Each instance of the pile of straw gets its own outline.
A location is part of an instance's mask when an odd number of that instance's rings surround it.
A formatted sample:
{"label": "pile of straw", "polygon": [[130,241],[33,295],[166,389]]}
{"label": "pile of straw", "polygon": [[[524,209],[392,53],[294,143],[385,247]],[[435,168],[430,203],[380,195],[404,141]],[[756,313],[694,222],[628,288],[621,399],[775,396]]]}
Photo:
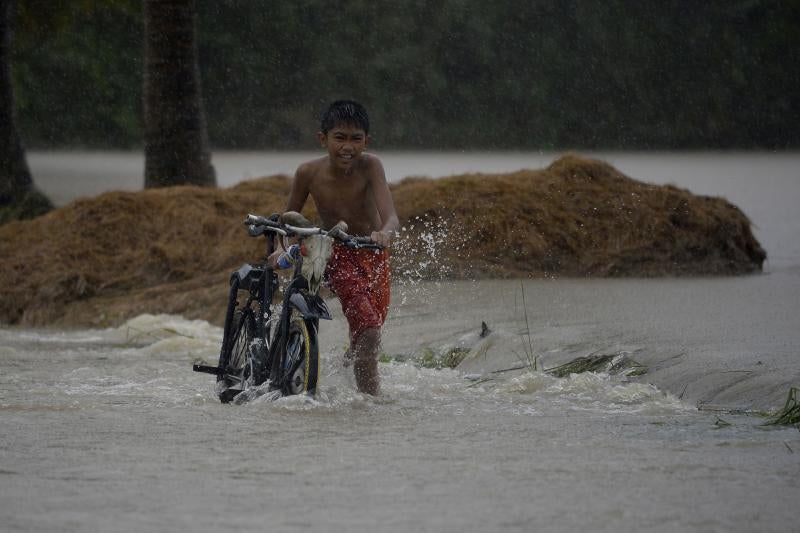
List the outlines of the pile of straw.
{"label": "pile of straw", "polygon": [[[672,186],[655,186],[632,180],[603,162],[565,156],[543,170],[526,170],[504,175],[465,175],[434,180],[412,177],[391,188],[404,231],[393,253],[394,276],[399,282],[404,275],[426,278],[473,278],[529,276],[659,276],[740,274],[759,271],[766,255],[752,235],[750,223],[740,210],[723,199],[697,196]],[[32,325],[114,325],[143,312],[175,313],[221,323],[229,272],[243,263],[263,257],[263,239],[248,238],[241,222],[247,213],[269,214],[283,209],[290,188],[287,176],[273,176],[222,189],[183,187],[132,192],[114,192],[74,202],[39,218],[0,225],[0,323]],[[313,206],[305,214],[314,220]]]}
{"label": "pile of straw", "polygon": [[[561,276],[589,276],[610,277],[635,276],[726,275],[759,272],[766,255],[752,234],[750,221],[737,207],[720,198],[697,196],[676,187],[651,185],[631,179],[604,162],[565,156],[541,171],[526,170],[504,175],[465,175],[436,180],[408,179],[395,188],[394,195],[401,220],[433,220],[449,228],[449,242],[441,246],[443,262],[453,262],[455,277]],[[428,231],[417,223],[415,231]],[[413,259],[425,259],[423,253]]]}

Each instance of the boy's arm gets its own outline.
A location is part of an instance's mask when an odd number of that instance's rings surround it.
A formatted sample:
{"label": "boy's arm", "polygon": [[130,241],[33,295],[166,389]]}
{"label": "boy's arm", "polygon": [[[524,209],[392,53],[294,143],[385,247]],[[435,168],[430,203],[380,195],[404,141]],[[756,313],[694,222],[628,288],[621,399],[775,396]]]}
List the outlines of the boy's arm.
{"label": "boy's arm", "polygon": [[391,192],[389,189],[382,163],[375,157],[369,169],[369,177],[371,186],[382,225],[379,231],[372,231],[371,239],[378,244],[384,247],[388,247],[391,243],[393,235],[399,227],[399,220],[396,213]]}
{"label": "boy's arm", "polygon": [[[287,207],[285,211],[295,211],[299,213],[303,207],[309,194],[310,189],[309,185],[310,179],[310,173],[305,165],[301,165],[297,170],[292,181]],[[283,245],[283,239],[276,239],[278,245],[275,250],[268,259],[269,264],[274,268],[277,268],[277,259],[284,250]]]}
{"label": "boy's arm", "polygon": [[287,204],[286,211],[292,211],[301,212],[304,206],[310,191],[310,183],[311,173],[305,165],[301,165],[297,170],[293,179]]}

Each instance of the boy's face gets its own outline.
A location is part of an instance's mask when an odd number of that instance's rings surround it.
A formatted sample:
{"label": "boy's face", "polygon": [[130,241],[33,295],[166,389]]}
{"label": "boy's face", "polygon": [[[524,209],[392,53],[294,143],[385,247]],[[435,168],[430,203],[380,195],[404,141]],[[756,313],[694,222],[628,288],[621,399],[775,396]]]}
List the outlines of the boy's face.
{"label": "boy's face", "polygon": [[369,137],[362,128],[352,124],[337,124],[326,133],[319,132],[318,135],[322,147],[327,149],[332,164],[336,167],[345,170],[349,170],[357,159],[361,156],[369,143]]}

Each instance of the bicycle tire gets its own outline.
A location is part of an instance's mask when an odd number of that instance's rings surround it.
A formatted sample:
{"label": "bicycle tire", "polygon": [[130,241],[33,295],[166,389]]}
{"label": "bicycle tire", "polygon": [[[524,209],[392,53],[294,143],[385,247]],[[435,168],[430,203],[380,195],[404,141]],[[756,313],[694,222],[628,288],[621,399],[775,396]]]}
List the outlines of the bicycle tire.
{"label": "bicycle tire", "polygon": [[239,279],[236,275],[231,277],[230,286],[223,329],[223,337],[219,359],[219,367],[222,368],[227,364],[227,357],[226,348],[229,344],[234,330],[234,315],[238,302],[238,292],[240,285]]}
{"label": "bicycle tire", "polygon": [[[238,329],[238,323],[235,318],[238,294],[240,283],[237,276],[231,276],[230,285],[225,318],[223,329],[223,336],[218,363],[218,370],[224,370],[228,366],[228,362],[230,358],[230,352],[229,347],[234,334]],[[224,392],[229,388],[230,384],[224,373],[218,373],[216,389],[221,402],[226,403],[230,400]]]}
{"label": "bicycle tire", "polygon": [[307,320],[295,313],[290,320],[287,337],[282,352],[281,366],[286,372],[286,379],[282,392],[286,395],[292,395],[301,394],[314,395],[317,391],[319,372],[319,350],[316,324],[312,320]]}
{"label": "bicycle tire", "polygon": [[252,347],[256,329],[253,311],[248,308],[236,310],[233,317],[233,334],[229,341],[228,346],[221,355],[225,360],[224,365],[220,362],[224,371],[218,378],[217,390],[220,400],[224,403],[230,402],[234,397],[254,384],[255,366]]}
{"label": "bicycle tire", "polygon": [[256,329],[255,318],[251,309],[246,308],[235,310],[231,318],[231,330],[226,329],[226,333],[220,357],[219,367],[224,371],[218,376],[217,387],[217,393],[222,403],[228,403],[237,395],[255,384],[254,379],[257,363],[254,359],[253,344]]}

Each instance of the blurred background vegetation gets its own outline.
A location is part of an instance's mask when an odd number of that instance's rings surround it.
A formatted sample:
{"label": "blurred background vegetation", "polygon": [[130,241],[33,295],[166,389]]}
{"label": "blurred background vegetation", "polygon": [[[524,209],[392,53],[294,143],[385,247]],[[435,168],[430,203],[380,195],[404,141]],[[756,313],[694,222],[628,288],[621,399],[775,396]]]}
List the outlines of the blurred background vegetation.
{"label": "blurred background vegetation", "polygon": [[[381,148],[468,149],[543,149],[798,148],[800,137],[800,0],[606,0],[511,0],[494,3],[476,0],[352,0],[334,4],[321,0],[282,2],[198,0],[201,77],[211,145],[217,149],[313,148],[318,113],[329,100],[346,97],[361,100],[370,111],[376,145]],[[140,0],[71,1],[19,0],[12,63],[19,131],[27,148],[139,148],[142,144],[142,9]]]}

